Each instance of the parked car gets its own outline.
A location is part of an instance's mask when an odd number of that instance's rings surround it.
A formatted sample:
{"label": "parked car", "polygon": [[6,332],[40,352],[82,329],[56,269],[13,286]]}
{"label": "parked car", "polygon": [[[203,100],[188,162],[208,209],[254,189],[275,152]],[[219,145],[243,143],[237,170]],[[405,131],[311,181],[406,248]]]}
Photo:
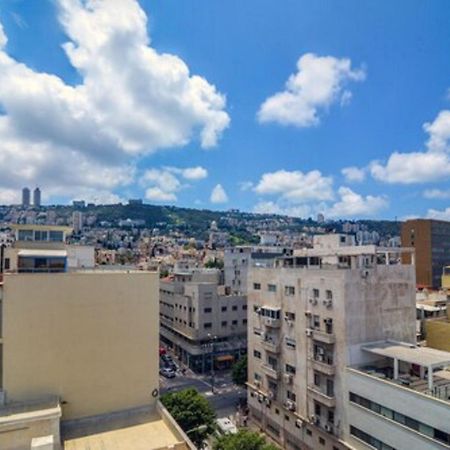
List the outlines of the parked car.
{"label": "parked car", "polygon": [[170,368],[166,367],[164,367],[160,369],[159,373],[166,378],[174,378],[176,375],[174,370]]}
{"label": "parked car", "polygon": [[174,371],[176,371],[178,368],[176,364],[170,355],[162,355],[160,358],[160,362],[162,367],[164,367],[172,369]]}

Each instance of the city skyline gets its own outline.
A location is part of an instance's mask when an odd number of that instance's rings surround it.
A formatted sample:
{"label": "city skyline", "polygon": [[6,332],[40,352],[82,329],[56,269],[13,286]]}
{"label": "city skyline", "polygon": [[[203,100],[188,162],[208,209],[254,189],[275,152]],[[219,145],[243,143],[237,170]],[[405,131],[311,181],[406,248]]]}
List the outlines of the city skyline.
{"label": "city skyline", "polygon": [[450,177],[449,139],[450,135],[450,64],[447,25],[450,13],[443,3],[398,2],[394,5],[360,4],[354,1],[330,5],[323,2],[286,2],[283,7],[270,3],[209,2],[200,8],[197,1],[182,3],[125,0],[112,6],[107,2],[82,3],[61,1],[32,3],[6,0],[0,10],[0,161],[4,161],[0,187],[0,203],[20,203],[20,191],[25,184],[45,186],[43,203],[68,203],[77,198],[104,204],[142,197],[146,202],[198,208],[268,212],[307,217],[323,213],[326,218],[393,218],[419,217],[450,218],[448,181]]}

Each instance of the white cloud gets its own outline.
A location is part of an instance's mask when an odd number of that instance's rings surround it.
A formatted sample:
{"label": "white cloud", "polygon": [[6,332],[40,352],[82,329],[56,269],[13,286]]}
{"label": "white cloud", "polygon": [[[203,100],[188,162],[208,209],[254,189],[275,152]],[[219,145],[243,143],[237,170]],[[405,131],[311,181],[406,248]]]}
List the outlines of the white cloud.
{"label": "white cloud", "polygon": [[427,151],[403,153],[397,152],[392,153],[388,159],[386,164],[376,161],[372,162],[370,166],[370,171],[373,177],[383,182],[405,184],[432,182],[450,177],[450,111],[445,111],[440,112],[433,122],[424,124],[424,130],[429,134],[429,138],[427,142]]}
{"label": "white cloud", "polygon": [[360,182],[364,181],[365,177],[366,171],[364,168],[360,168],[353,166],[350,167],[342,168],[341,172],[342,174],[345,178],[347,182]]}
{"label": "white cloud", "polygon": [[183,168],[167,167],[166,169],[171,172],[177,174],[181,175],[184,178],[188,180],[200,180],[206,178],[208,175],[208,171],[204,168],[200,166],[196,166],[196,167],[187,168]]}
{"label": "white cloud", "polygon": [[[59,18],[69,41],[63,46],[71,64],[81,76],[83,82],[72,87],[55,75],[36,71],[8,55],[5,50],[7,39],[0,24],[0,106],[7,114],[0,117],[0,188],[18,188],[20,184],[39,184],[49,189],[58,188],[112,189],[133,182],[130,177],[139,156],[167,148],[183,146],[195,138],[198,130],[201,146],[205,148],[214,146],[229,123],[229,117],[225,111],[225,97],[202,77],[190,74],[188,66],[175,55],[159,53],[150,46],[150,38],[147,33],[147,17],[136,0],[123,0],[111,2],[106,0],[88,1],[58,0]],[[188,171],[185,178],[200,176],[198,171],[194,174]]]}
{"label": "white cloud", "polygon": [[327,217],[344,217],[367,216],[372,216],[388,206],[387,198],[380,196],[375,196],[369,195],[365,197],[356,193],[347,187],[341,186],[338,190],[340,200],[337,202],[324,212]]}
{"label": "white cloud", "polygon": [[146,189],[145,198],[152,201],[163,201],[170,202],[178,200],[176,194],[182,188],[182,184],[176,176],[168,170],[160,169],[150,169],[145,171],[140,180],[140,184],[147,187],[150,183],[151,186]]}
{"label": "white cloud", "polygon": [[275,122],[285,125],[291,125],[299,127],[309,127],[318,125],[320,121],[320,114],[325,111],[334,103],[338,102],[343,106],[351,100],[351,92],[344,87],[351,81],[362,81],[366,78],[364,69],[352,69],[350,59],[346,58],[340,59],[330,56],[321,57],[311,53],[307,53],[300,57],[297,63],[297,72],[291,75],[286,83],[284,91],[279,92],[265,100],[258,111],[258,120],[263,123],[268,122]]}
{"label": "white cloud", "polygon": [[450,221],[450,207],[449,207],[444,210],[441,210],[429,209],[427,213],[427,218],[430,218],[439,220]]}
{"label": "white cloud", "polygon": [[254,185],[253,182],[249,181],[243,181],[238,183],[240,191],[247,191],[253,188]]}
{"label": "white cloud", "polygon": [[0,189],[0,205],[2,205],[19,204],[21,200],[20,193],[18,190],[6,189]]}
{"label": "white cloud", "polygon": [[146,199],[151,201],[166,202],[173,202],[177,200],[177,199],[176,195],[172,192],[168,191],[165,191],[159,187],[152,187],[147,189],[145,193],[145,197]]}
{"label": "white cloud", "polygon": [[428,199],[450,199],[450,190],[430,189],[428,189],[423,192],[423,196]]}
{"label": "white cloud", "polygon": [[305,218],[311,216],[312,210],[309,205],[289,206],[282,206],[272,201],[261,201],[256,204],[253,209],[253,212],[261,214],[272,214],[283,215],[293,217],[298,217]]}
{"label": "white cloud", "polygon": [[333,199],[332,178],[322,176],[321,171],[315,170],[305,173],[298,171],[293,171],[279,170],[277,171],[263,174],[260,180],[254,189],[255,192],[262,195],[280,195],[281,198],[292,202],[297,203],[313,200],[329,200]]}
{"label": "white cloud", "polygon": [[211,193],[210,199],[211,203],[217,204],[221,203],[225,203],[229,200],[227,195],[224,189],[221,184],[217,184],[213,189]]}

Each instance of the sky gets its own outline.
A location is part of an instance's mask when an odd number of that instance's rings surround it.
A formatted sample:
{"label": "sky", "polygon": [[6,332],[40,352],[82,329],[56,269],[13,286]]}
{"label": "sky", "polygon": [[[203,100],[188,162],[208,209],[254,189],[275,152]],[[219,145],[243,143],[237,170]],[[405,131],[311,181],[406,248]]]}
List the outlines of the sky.
{"label": "sky", "polygon": [[77,198],[97,203],[113,203],[139,197],[148,203],[221,210],[235,208],[245,211],[286,214],[297,217],[314,217],[320,212],[330,219],[431,217],[450,220],[450,13],[449,0],[398,0],[392,3],[375,0],[281,0],[182,0],[0,0],[0,204],[18,203],[22,186],[41,187],[45,203],[67,203]]}

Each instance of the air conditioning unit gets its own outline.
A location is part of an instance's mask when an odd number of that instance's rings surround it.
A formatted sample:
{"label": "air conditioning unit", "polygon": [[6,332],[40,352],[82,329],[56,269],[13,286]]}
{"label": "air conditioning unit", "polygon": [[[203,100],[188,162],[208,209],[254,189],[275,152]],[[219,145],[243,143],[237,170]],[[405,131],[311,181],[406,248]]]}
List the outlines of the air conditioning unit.
{"label": "air conditioning unit", "polygon": [[288,319],[286,321],[288,327],[292,327],[293,325],[293,321]]}
{"label": "air conditioning unit", "polygon": [[255,380],[254,383],[254,384],[256,387],[260,387],[261,383],[259,380]]}
{"label": "air conditioning unit", "polygon": [[332,324],[333,321],[332,318],[325,318],[324,321],[325,324]]}
{"label": "air conditioning unit", "polygon": [[288,399],[284,402],[284,407],[289,410],[291,411],[295,410],[295,403]]}
{"label": "air conditioning unit", "polygon": [[362,270],[361,273],[361,277],[363,278],[367,278],[369,275],[369,271],[367,270]]}
{"label": "air conditioning unit", "polygon": [[271,400],[268,398],[266,398],[265,401],[266,406],[270,406],[271,404]]}
{"label": "air conditioning unit", "polygon": [[310,422],[314,424],[317,422],[317,417],[315,415],[311,415],[309,418]]}
{"label": "air conditioning unit", "polygon": [[324,300],[323,302],[324,306],[326,306],[328,308],[332,306],[332,300]]}
{"label": "air conditioning unit", "polygon": [[308,337],[312,337],[313,333],[313,330],[309,328],[307,328],[306,331],[306,336]]}
{"label": "air conditioning unit", "polygon": [[291,384],[293,380],[293,375],[291,374],[285,373],[283,377],[284,378],[284,382],[287,384]]}
{"label": "air conditioning unit", "polygon": [[307,310],[306,312],[305,310],[305,316],[310,317],[312,315],[311,311]]}
{"label": "air conditioning unit", "polygon": [[327,432],[331,433],[333,431],[333,427],[332,425],[327,423],[324,427]]}
{"label": "air conditioning unit", "polygon": [[264,396],[261,394],[259,394],[258,396],[258,400],[261,404],[264,400]]}
{"label": "air conditioning unit", "polygon": [[317,305],[318,301],[318,300],[314,298],[310,298],[309,300],[309,304],[310,303],[313,305]]}
{"label": "air conditioning unit", "polygon": [[295,424],[298,428],[302,428],[303,424],[303,421],[301,419],[297,419],[295,422]]}

